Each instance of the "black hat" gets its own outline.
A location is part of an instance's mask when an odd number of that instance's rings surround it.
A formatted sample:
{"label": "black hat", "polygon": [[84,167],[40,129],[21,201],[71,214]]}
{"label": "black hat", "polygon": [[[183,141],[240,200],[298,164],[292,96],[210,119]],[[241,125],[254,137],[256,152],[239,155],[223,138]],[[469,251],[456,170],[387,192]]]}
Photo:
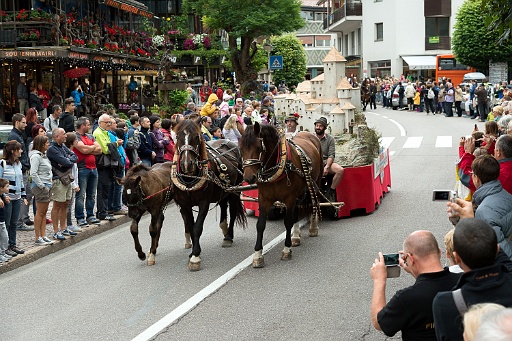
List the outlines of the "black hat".
{"label": "black hat", "polygon": [[298,122],[298,118],[301,116],[297,113],[294,113],[294,114],[287,116],[284,121],[286,123],[288,121],[292,120],[296,122],[297,124]]}
{"label": "black hat", "polygon": [[314,124],[316,125],[318,123],[322,124],[326,128],[328,127],[328,123],[326,118],[325,117],[321,117],[315,121]]}

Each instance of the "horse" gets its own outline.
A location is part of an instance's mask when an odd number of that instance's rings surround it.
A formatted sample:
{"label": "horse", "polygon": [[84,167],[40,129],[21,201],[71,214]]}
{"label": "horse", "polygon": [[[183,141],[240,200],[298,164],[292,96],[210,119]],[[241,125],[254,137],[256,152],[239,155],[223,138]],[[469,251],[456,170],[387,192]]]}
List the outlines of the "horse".
{"label": "horse", "polygon": [[363,111],[365,111],[368,104],[370,103],[371,99],[371,95],[369,87],[369,85],[362,85],[361,88],[361,102],[363,106]]}
{"label": "horse", "polygon": [[[175,163],[172,174],[173,189],[175,202],[179,207],[184,223],[186,233],[190,234],[192,242],[192,249],[189,259],[188,267],[190,271],[200,271],[201,263],[200,255],[201,251],[200,242],[204,222],[209,210],[210,203],[218,203],[221,210],[220,219],[220,226],[224,236],[222,247],[228,247],[232,246],[234,235],[233,227],[235,222],[245,228],[247,222],[244,207],[240,199],[240,192],[229,191],[230,187],[242,184],[242,161],[240,152],[236,144],[227,140],[216,140],[205,143],[199,124],[193,120],[187,119],[179,123],[176,128]],[[195,221],[192,208],[198,205],[198,213]],[[227,218],[228,204],[230,218],[228,227]]]}
{"label": "horse", "polygon": [[140,164],[134,166],[129,169],[125,177],[118,179],[119,183],[124,185],[123,192],[127,202],[128,210],[128,215],[132,220],[130,231],[134,240],[136,250],[140,260],[145,260],[146,256],[141,247],[138,236],[138,224],[143,214],[147,211],[151,214],[151,222],[149,228],[149,232],[151,236],[151,246],[148,256],[147,265],[154,265],[156,261],[156,253],[157,249],[164,217],[163,211],[166,205],[172,200],[173,196],[171,182],[171,162],[157,164],[151,167]]}
{"label": "horse", "polygon": [[[310,214],[309,236],[314,237],[318,235],[318,219],[320,215],[318,192],[320,187],[323,165],[320,141],[316,136],[308,132],[300,132],[291,140],[287,140],[284,134],[280,134],[274,126],[256,124],[247,128],[239,143],[243,158],[244,181],[250,184],[257,183],[259,210],[260,214],[257,223],[257,237],[253,259],[252,266],[256,268],[264,267],[263,248],[262,242],[268,213],[277,200],[286,206],[284,221],[286,232],[285,246],[282,252],[281,260],[289,260],[292,254],[290,247],[300,245],[300,231],[297,224],[299,216],[299,205],[304,209],[304,213]],[[294,225],[293,237],[291,230]]]}

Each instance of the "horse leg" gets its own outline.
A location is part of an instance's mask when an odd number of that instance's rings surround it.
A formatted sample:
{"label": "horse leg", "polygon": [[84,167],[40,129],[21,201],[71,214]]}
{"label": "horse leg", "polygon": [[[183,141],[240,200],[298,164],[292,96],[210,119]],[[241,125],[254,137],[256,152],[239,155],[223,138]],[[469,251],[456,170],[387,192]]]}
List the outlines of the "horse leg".
{"label": "horse leg", "polygon": [[189,260],[188,267],[190,271],[196,271],[200,270],[201,264],[201,259],[200,257],[201,249],[199,241],[202,234],[204,222],[208,212],[209,206],[209,202],[204,201],[199,203],[199,208],[197,218],[194,224],[192,231],[192,252]]}
{"label": "horse leg", "polygon": [[161,222],[160,217],[161,213],[158,215],[151,215],[151,221],[149,230],[151,237],[151,246],[148,257],[147,264],[149,266],[154,265],[156,261],[156,256],[155,258],[158,241],[157,237],[158,238],[160,233],[159,229],[161,228]]}
{"label": "horse leg", "polygon": [[142,216],[141,214],[137,214],[135,218],[132,218],[132,222],[130,226],[130,231],[134,240],[135,248],[136,251],[140,260],[145,260],[146,256],[142,249],[138,236],[138,224]]}
{"label": "horse leg", "polygon": [[189,249],[192,248],[192,242],[191,237],[192,229],[194,222],[194,217],[191,209],[185,209],[181,206],[180,211],[181,215],[184,222],[185,234],[185,249]]}
{"label": "horse leg", "polygon": [[318,235],[318,215],[311,214],[310,218],[309,235],[311,237],[317,237]]}
{"label": "horse leg", "polygon": [[231,247],[232,245],[232,234],[230,237],[229,233],[227,219],[228,202],[228,198],[225,198],[219,202],[220,210],[221,208],[220,222],[219,226],[221,229],[224,237],[222,245],[222,247]]}
{"label": "horse leg", "polygon": [[298,217],[297,208],[290,205],[288,205],[284,220],[285,227],[286,229],[285,246],[282,251],[281,260],[290,260],[292,257],[292,251],[290,247],[292,246],[291,235],[291,231],[293,226],[297,221],[296,217]]}
{"label": "horse leg", "polygon": [[255,252],[253,258],[252,264],[253,268],[262,268],[265,266],[264,262],[264,258],[262,253],[263,249],[263,236],[266,225],[266,218],[270,207],[264,207],[260,202],[260,207],[259,205],[260,214],[258,218],[257,225],[256,224],[257,232],[257,238],[255,246]]}
{"label": "horse leg", "polygon": [[301,242],[301,236],[300,227],[298,221],[298,209],[296,208],[292,211],[294,211],[293,220],[294,220],[292,236],[291,237],[291,246],[293,247],[300,246]]}

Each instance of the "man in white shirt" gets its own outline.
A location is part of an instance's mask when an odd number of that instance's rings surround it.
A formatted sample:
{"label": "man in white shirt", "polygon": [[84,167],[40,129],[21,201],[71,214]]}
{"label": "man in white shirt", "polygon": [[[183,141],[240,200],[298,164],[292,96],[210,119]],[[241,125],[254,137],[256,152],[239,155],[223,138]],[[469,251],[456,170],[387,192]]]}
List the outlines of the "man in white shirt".
{"label": "man in white shirt", "polygon": [[62,107],[59,105],[54,105],[52,108],[52,114],[44,120],[43,124],[46,131],[51,133],[54,129],[59,127],[59,118],[62,113]]}

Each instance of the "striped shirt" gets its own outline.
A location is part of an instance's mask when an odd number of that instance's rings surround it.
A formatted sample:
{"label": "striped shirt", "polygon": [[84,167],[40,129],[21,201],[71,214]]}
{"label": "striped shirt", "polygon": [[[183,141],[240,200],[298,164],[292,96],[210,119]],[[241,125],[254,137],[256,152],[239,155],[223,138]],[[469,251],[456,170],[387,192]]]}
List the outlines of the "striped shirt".
{"label": "striped shirt", "polygon": [[20,162],[17,162],[12,165],[7,164],[6,160],[0,160],[0,177],[9,180],[9,190],[8,195],[11,200],[18,200],[21,198],[26,198],[25,185],[24,187],[23,179],[22,166]]}

